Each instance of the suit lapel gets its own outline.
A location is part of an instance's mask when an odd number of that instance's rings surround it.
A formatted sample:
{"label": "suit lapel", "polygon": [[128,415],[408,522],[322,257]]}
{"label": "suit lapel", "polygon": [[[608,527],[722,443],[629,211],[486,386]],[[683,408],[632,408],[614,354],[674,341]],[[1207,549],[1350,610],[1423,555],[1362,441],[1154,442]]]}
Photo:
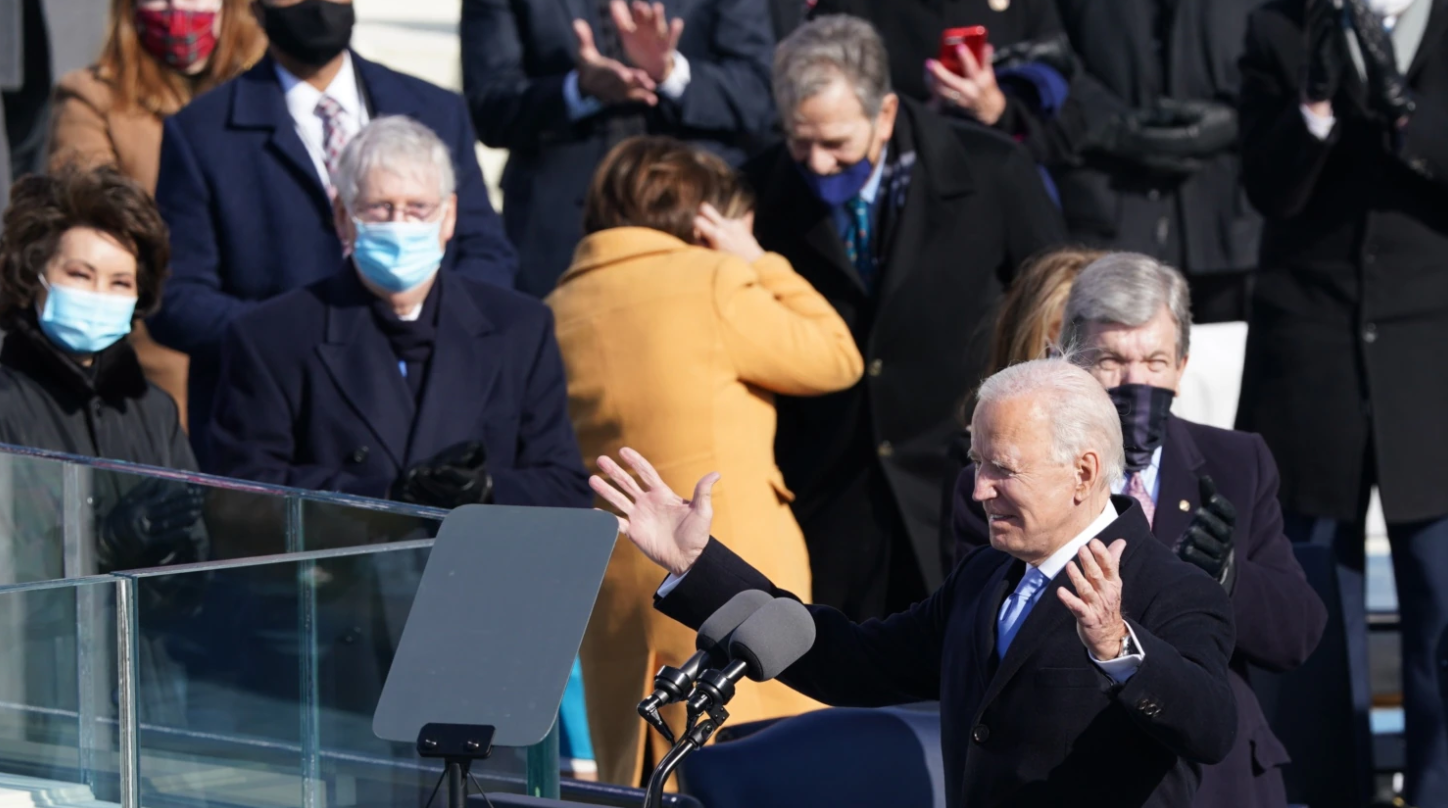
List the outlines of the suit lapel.
{"label": "suit lapel", "polygon": [[1179,418],[1171,417],[1168,421],[1162,451],[1159,488],[1152,532],[1169,547],[1174,547],[1190,522],[1192,516],[1200,505],[1199,499],[1198,480],[1204,460],[1185,425]]}
{"label": "suit lapel", "polygon": [[233,125],[243,128],[268,129],[270,133],[267,148],[299,178],[313,200],[330,220],[331,205],[315,165],[296,131],[296,126],[286,105],[286,100],[271,57],[266,57],[237,80],[231,114]]}
{"label": "suit lapel", "polygon": [[366,298],[367,292],[348,276],[342,276],[332,286],[333,290],[350,281],[361,290],[346,290],[341,296],[327,298],[327,341],[317,348],[322,361],[337,388],[366,424],[399,468],[405,467],[408,435],[416,411],[412,396],[400,372],[390,344],[375,324]]}
{"label": "suit lapel", "polygon": [[1019,582],[1024,572],[1025,563],[1012,558],[1008,563],[1004,563],[988,581],[985,587],[988,597],[981,600],[975,628],[976,644],[976,670],[982,686],[986,687],[999,665],[999,661],[995,659],[999,614],[1003,603]]}
{"label": "suit lapel", "polygon": [[430,457],[458,442],[459,438],[474,437],[469,428],[486,409],[486,402],[504,361],[503,339],[465,291],[446,271],[438,274],[440,299],[436,340],[421,398],[416,425],[408,443],[407,460],[409,465]]}

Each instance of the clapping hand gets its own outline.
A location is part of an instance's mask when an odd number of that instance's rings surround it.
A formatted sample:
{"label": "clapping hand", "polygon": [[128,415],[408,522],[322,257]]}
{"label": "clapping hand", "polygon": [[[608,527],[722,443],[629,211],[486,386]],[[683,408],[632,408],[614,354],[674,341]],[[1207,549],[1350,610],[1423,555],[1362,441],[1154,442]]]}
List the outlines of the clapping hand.
{"label": "clapping hand", "polygon": [[709,203],[703,203],[694,224],[701,241],[708,247],[717,251],[736,255],[751,264],[766,254],[753,234],[753,225],[754,217],[752,211],[741,217],[733,219],[727,218]]}
{"label": "clapping hand", "polygon": [[616,60],[605,57],[597,49],[591,28],[586,21],[575,19],[573,25],[579,44],[576,62],[579,91],[586,96],[595,98],[606,104],[641,103],[651,106],[657,106],[656,83],[644,70],[627,66]]}
{"label": "clapping hand", "polygon": [[673,70],[676,48],[684,28],[684,22],[680,17],[669,20],[664,5],[659,2],[650,3],[635,0],[630,5],[623,0],[612,0],[610,7],[612,18],[617,28],[625,56],[635,67],[644,71],[654,83],[663,83]]}
{"label": "clapping hand", "polygon": [[926,61],[926,82],[933,100],[939,105],[955,108],[976,118],[987,126],[994,125],[1004,113],[1007,100],[998,85],[992,64],[994,49],[986,44],[983,61],[977,61],[972,51],[964,45],[957,45],[957,56],[965,72],[963,76],[952,72],[936,59]]}
{"label": "clapping hand", "polygon": [[1122,582],[1120,576],[1120,561],[1127,543],[1119,538],[1108,547],[1098,539],[1093,539],[1078,552],[1078,559],[1068,563],[1066,570],[1076,593],[1065,587],[1057,588],[1058,596],[1077,621],[1078,635],[1097,660],[1108,661],[1120,657],[1122,648],[1122,640],[1128,632],[1121,614]]}
{"label": "clapping hand", "polygon": [[1307,59],[1303,69],[1302,88],[1303,102],[1311,106],[1325,106],[1325,109],[1314,109],[1317,114],[1330,116],[1332,99],[1339,89],[1346,59],[1346,41],[1341,23],[1343,11],[1339,0],[1307,0],[1304,13],[1303,34]]}
{"label": "clapping hand", "polygon": [[720,477],[719,473],[709,473],[697,483],[692,500],[684,500],[672,491],[649,462],[635,450],[624,448],[619,454],[638,476],[637,482],[611,458],[600,457],[597,464],[612,483],[597,475],[590,477],[590,487],[618,511],[620,530],[652,561],[675,575],[683,575],[691,568],[709,541],[712,518],[711,492]]}
{"label": "clapping hand", "polygon": [[101,532],[103,563],[108,569],[134,569],[200,561],[201,550],[193,529],[202,516],[206,498],[204,489],[198,486],[156,478],[144,481],[130,490],[104,518]]}
{"label": "clapping hand", "polygon": [[1231,592],[1235,578],[1233,529],[1236,521],[1236,509],[1226,498],[1218,494],[1211,476],[1199,478],[1199,491],[1201,503],[1178,545],[1177,553],[1180,558],[1201,568]]}

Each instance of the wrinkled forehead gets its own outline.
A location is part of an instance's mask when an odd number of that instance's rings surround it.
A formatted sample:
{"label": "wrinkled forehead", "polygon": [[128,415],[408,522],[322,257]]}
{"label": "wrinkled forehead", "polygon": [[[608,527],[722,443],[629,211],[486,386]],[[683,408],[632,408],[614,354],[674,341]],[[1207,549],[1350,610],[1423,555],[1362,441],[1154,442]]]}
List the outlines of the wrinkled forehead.
{"label": "wrinkled forehead", "polygon": [[1020,462],[1034,459],[1041,453],[1049,450],[1052,438],[1051,427],[1043,394],[1031,393],[998,400],[979,403],[973,414],[971,436],[971,451],[979,457],[992,460],[1012,460]]}
{"label": "wrinkled forehead", "polygon": [[1126,359],[1145,360],[1156,354],[1164,353],[1174,356],[1178,351],[1179,327],[1168,308],[1164,304],[1151,319],[1144,323],[1134,326],[1121,323],[1092,321],[1084,324],[1081,348],[1088,351],[1108,352]]}
{"label": "wrinkled forehead", "polygon": [[359,198],[366,200],[412,200],[439,201],[441,187],[441,179],[437,167],[425,160],[407,160],[372,167],[360,179],[358,184]]}

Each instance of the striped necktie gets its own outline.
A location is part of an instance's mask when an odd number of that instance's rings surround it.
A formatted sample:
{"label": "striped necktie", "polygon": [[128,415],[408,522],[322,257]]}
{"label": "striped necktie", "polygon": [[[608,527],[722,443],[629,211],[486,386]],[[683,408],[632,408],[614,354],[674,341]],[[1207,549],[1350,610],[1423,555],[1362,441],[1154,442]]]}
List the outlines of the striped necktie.
{"label": "striped necktie", "polygon": [[324,161],[329,177],[326,183],[330,190],[333,184],[330,177],[336,173],[340,156],[350,138],[347,113],[336,100],[324,94],[316,105],[316,114],[321,118],[323,125],[323,151]]}
{"label": "striped necktie", "polygon": [[1154,519],[1155,504],[1145,486],[1144,481],[1140,472],[1130,473],[1124,492],[1138,501],[1142,507],[1149,525],[1153,523]]}

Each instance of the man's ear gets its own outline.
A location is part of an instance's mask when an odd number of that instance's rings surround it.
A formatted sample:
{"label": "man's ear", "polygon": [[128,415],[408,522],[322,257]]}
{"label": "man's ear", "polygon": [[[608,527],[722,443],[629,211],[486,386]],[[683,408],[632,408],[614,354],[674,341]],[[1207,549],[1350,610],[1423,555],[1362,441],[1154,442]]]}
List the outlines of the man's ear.
{"label": "man's ear", "polygon": [[440,229],[441,246],[445,249],[447,244],[452,238],[455,232],[457,217],[457,194],[451,194],[446,202]]}
{"label": "man's ear", "polygon": [[355,225],[354,225],[339,196],[333,203],[334,223],[339,238],[343,245],[345,255],[350,255],[356,236]]}
{"label": "man's ear", "polygon": [[1085,452],[1079,457],[1076,463],[1077,486],[1075,496],[1077,502],[1083,502],[1097,486],[1104,472],[1104,468],[1100,456],[1095,450]]}

